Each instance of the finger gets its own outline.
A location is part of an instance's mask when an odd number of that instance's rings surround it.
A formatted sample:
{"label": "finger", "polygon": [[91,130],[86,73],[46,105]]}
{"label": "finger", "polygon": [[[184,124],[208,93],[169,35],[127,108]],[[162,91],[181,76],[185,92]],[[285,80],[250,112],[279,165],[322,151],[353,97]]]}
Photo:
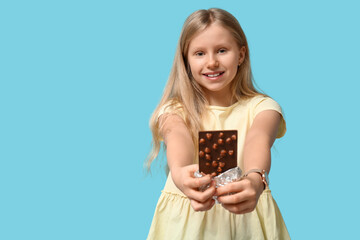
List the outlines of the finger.
{"label": "finger", "polygon": [[191,204],[192,208],[196,211],[206,211],[210,209],[214,206],[215,202],[213,199],[209,199],[209,200],[203,203],[198,202],[195,200],[191,200]]}
{"label": "finger", "polygon": [[186,166],[187,174],[188,172],[189,179],[199,179],[201,180],[189,181],[189,183],[187,185],[188,187],[197,188],[204,185],[209,184],[211,180],[211,176],[209,175],[204,175],[203,177],[199,178],[195,178],[194,176],[194,172],[198,171],[199,167],[198,164],[194,164]]}
{"label": "finger", "polygon": [[248,200],[245,196],[244,193],[240,192],[239,193],[229,194],[220,196],[217,198],[220,203],[225,204],[239,204]]}
{"label": "finger", "polygon": [[200,178],[196,178],[193,176],[190,177],[185,180],[184,181],[184,185],[188,187],[189,188],[194,188],[192,189],[198,188],[200,187],[208,184],[211,183],[211,179],[210,175],[206,175]]}
{"label": "finger", "polygon": [[248,201],[246,201],[239,204],[222,204],[223,207],[229,211],[233,213],[240,214],[242,214],[250,212],[254,210],[256,206],[252,202]]}
{"label": "finger", "polygon": [[256,190],[252,187],[246,183],[242,185],[243,189],[241,191],[231,194],[222,195],[218,197],[218,199],[221,203],[228,204],[234,204],[246,201],[250,201],[255,202],[257,201],[258,197]]}
{"label": "finger", "polygon": [[207,201],[213,197],[216,191],[214,186],[211,186],[203,192],[197,191],[193,189],[190,189],[187,196],[191,199],[201,203],[203,203]]}
{"label": "finger", "polygon": [[245,188],[242,185],[241,181],[236,182],[230,183],[224,186],[222,186],[216,189],[216,196],[227,195],[227,194],[239,192],[243,190]]}

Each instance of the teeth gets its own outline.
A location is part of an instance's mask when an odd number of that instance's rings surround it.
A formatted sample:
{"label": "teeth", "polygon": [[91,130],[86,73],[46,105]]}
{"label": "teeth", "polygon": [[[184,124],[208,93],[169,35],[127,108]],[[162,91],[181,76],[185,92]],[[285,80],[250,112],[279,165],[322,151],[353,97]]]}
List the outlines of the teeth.
{"label": "teeth", "polygon": [[212,74],[214,75],[209,74],[206,76],[211,77],[216,77],[220,75],[220,73],[216,73],[218,74]]}

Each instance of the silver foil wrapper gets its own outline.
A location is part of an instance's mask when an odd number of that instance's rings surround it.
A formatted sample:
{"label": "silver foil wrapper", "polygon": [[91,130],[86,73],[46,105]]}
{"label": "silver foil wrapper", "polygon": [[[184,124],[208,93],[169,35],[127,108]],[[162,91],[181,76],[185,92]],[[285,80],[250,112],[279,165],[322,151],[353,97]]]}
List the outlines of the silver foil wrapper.
{"label": "silver foil wrapper", "polygon": [[[242,176],[242,172],[240,168],[239,167],[235,167],[235,168],[230,169],[223,173],[218,175],[218,176],[213,177],[213,179],[215,183],[215,187],[217,188],[225,185],[232,182],[238,181],[240,180]],[[197,170],[194,174],[194,176],[198,178],[204,176],[198,171]],[[205,185],[199,188],[200,191],[204,191],[211,185],[209,184],[207,185]],[[216,197],[213,198],[216,199]]]}

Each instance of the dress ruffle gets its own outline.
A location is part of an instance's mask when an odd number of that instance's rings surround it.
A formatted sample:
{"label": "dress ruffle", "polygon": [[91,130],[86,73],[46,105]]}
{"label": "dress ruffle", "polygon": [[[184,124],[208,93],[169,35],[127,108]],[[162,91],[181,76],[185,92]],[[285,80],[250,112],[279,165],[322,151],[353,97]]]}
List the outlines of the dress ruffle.
{"label": "dress ruffle", "polygon": [[266,189],[259,198],[257,206],[255,210],[246,214],[235,214],[231,213],[225,209],[219,204],[215,204],[213,208],[207,211],[201,212],[195,212],[190,205],[190,200],[181,194],[164,191],[163,190],[158,202],[148,237],[148,240],[176,239],[204,239],[208,240],[217,239],[227,240],[238,239],[250,240],[275,239],[283,240],[290,239],[289,235],[279,209],[271,194],[271,190]]}

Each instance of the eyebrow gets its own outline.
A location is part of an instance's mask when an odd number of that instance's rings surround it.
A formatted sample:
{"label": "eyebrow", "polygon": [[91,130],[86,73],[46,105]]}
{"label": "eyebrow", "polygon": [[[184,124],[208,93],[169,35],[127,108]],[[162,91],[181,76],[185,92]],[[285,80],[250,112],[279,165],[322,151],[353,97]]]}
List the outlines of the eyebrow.
{"label": "eyebrow", "polygon": [[[214,46],[215,49],[223,47],[230,48],[231,46],[231,44],[230,44],[226,41],[219,43]],[[190,48],[189,46],[189,49],[204,49],[204,47],[200,45],[198,46],[192,47]]]}

